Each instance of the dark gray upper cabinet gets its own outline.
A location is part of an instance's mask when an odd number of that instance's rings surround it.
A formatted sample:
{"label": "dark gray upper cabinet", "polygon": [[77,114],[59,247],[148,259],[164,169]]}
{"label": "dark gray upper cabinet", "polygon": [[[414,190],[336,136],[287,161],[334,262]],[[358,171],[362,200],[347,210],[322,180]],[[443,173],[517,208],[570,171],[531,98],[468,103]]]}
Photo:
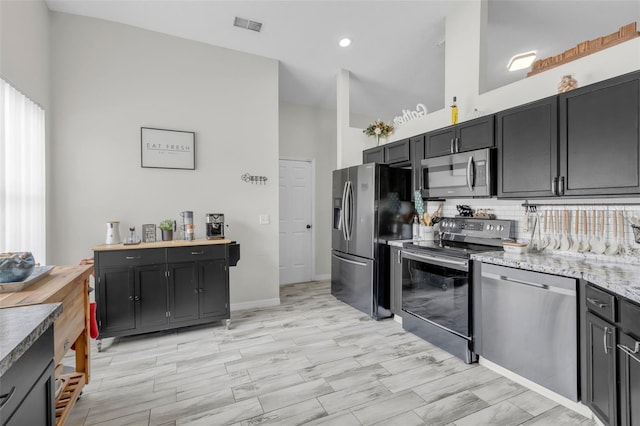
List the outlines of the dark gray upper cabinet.
{"label": "dark gray upper cabinet", "polygon": [[553,196],[551,186],[558,173],[557,95],[542,100],[507,110],[496,114],[496,139],[498,151],[498,197],[507,198],[523,198]]}
{"label": "dark gray upper cabinet", "polygon": [[425,136],[425,157],[429,158],[438,156],[490,147],[495,146],[494,135],[494,115],[490,115],[483,117],[471,120],[452,126],[426,133]]}
{"label": "dark gray upper cabinet", "polygon": [[565,196],[598,196],[636,194],[640,193],[640,73],[636,72],[591,85],[562,94],[501,112],[496,115],[496,135],[498,151],[498,198],[527,198]]}
{"label": "dark gray upper cabinet", "polygon": [[363,151],[363,164],[371,163],[375,163],[384,164],[384,150],[382,146],[379,146],[374,148],[368,149]]}
{"label": "dark gray upper cabinet", "polygon": [[408,165],[411,160],[409,139],[405,139],[369,149],[363,151],[363,164],[372,163],[386,164],[390,165],[399,164]]}
{"label": "dark gray upper cabinet", "polygon": [[[409,139],[412,170],[412,194],[416,191],[424,191],[423,182],[423,177],[421,167],[421,162],[425,157],[425,136],[424,134],[416,136]],[[422,195],[426,197],[426,190]]]}
{"label": "dark gray upper cabinet", "polygon": [[406,140],[397,141],[383,146],[384,150],[384,155],[385,163],[391,165],[391,164],[406,163],[410,162],[410,146],[409,139],[404,139]]}
{"label": "dark gray upper cabinet", "polygon": [[595,195],[635,194],[640,192],[640,164],[639,155],[640,133],[640,73],[636,72],[581,88],[559,95],[560,133],[559,132],[560,154],[560,195]]}

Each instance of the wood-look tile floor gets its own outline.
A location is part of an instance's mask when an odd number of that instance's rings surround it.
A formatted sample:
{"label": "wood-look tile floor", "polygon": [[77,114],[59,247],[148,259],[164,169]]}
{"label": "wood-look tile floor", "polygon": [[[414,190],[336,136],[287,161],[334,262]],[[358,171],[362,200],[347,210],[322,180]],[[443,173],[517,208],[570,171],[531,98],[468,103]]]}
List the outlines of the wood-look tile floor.
{"label": "wood-look tile floor", "polygon": [[66,425],[259,425],[264,424],[295,425],[453,425],[461,426],[496,425],[595,425],[592,421],[477,364],[469,365],[406,331],[394,320],[375,321],[331,296],[329,282],[310,282],[281,287],[281,306],[233,312],[231,329],[227,331],[221,323],[166,332],[103,341],[103,353],[93,347],[91,381],[73,410]]}

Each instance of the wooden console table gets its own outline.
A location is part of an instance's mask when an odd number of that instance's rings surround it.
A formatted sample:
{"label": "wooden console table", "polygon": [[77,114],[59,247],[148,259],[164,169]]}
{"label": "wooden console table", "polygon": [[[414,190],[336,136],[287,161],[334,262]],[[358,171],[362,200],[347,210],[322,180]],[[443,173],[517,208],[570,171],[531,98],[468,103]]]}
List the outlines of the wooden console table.
{"label": "wooden console table", "polygon": [[54,362],[57,366],[73,344],[75,351],[75,372],[61,376],[56,368],[56,378],[62,377],[66,383],[56,399],[56,425],[63,425],[68,417],[85,384],[89,383],[90,371],[90,312],[88,292],[89,286],[89,278],[93,270],[93,266],[89,265],[81,266],[56,266],[49,275],[18,292],[0,294],[0,309],[12,307],[59,302],[63,303],[63,312],[54,322]]}

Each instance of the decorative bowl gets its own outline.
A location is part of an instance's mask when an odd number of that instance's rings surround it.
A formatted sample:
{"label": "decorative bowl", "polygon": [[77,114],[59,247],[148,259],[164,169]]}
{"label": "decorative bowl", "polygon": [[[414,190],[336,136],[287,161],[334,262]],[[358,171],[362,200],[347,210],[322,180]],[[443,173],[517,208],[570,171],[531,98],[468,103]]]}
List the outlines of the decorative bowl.
{"label": "decorative bowl", "polygon": [[31,252],[23,252],[19,253],[0,253],[0,283],[6,283],[23,281],[25,279],[32,273],[35,266],[35,261]]}

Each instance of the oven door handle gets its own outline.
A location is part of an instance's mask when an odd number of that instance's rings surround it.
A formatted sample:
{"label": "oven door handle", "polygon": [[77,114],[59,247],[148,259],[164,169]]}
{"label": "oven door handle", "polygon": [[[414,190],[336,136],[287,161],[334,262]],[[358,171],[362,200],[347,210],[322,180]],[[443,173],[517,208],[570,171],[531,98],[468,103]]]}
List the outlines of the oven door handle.
{"label": "oven door handle", "polygon": [[456,266],[461,270],[468,270],[468,261],[464,260],[455,260],[447,258],[430,256],[422,254],[417,254],[413,252],[402,251],[401,254],[402,258],[417,261],[428,263],[437,264],[451,265]]}

